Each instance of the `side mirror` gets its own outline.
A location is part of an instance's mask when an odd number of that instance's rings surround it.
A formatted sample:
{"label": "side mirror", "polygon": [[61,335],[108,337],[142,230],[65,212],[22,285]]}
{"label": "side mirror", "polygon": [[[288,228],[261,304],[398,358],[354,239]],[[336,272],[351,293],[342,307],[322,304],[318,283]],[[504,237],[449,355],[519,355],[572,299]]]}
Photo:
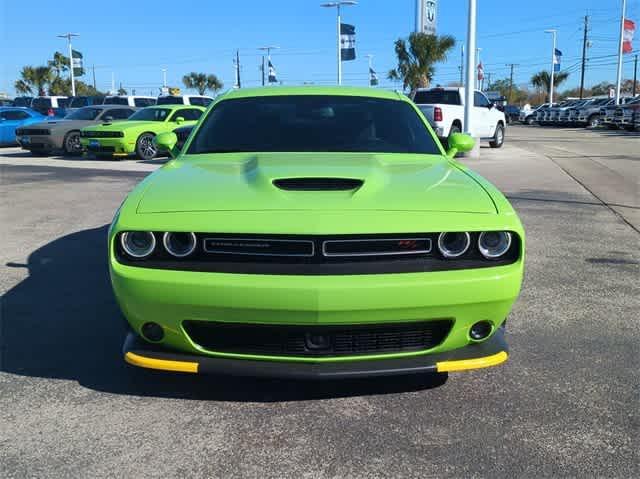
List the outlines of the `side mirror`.
{"label": "side mirror", "polygon": [[178,116],[180,117],[177,117],[175,121],[178,125],[182,124],[185,120],[184,117]]}
{"label": "side mirror", "polygon": [[495,104],[490,102],[487,106],[488,109],[490,110],[494,108],[495,106]]}
{"label": "side mirror", "polygon": [[157,149],[168,152],[172,158],[175,158],[179,152],[176,146],[178,139],[176,133],[172,132],[165,132],[161,133],[154,137],[153,142]]}
{"label": "side mirror", "polygon": [[457,153],[462,153],[470,151],[474,147],[475,141],[472,137],[466,134],[460,133],[454,133],[449,136],[448,140],[449,148],[446,153],[448,158],[453,159]]}

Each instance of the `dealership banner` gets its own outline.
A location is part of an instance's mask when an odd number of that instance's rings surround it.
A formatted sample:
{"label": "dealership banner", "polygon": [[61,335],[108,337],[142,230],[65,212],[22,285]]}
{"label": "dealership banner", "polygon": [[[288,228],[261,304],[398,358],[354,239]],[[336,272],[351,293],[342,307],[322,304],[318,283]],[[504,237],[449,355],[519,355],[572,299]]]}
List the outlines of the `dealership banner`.
{"label": "dealership banner", "polygon": [[356,56],[355,49],[355,26],[353,25],[341,23],[340,26],[340,36],[341,58],[342,61],[348,61],[355,60]]}
{"label": "dealership banner", "polygon": [[419,21],[420,25],[420,31],[425,34],[436,35],[437,2],[437,0],[417,0],[420,2],[419,13],[420,17]]}
{"label": "dealership banner", "polygon": [[83,56],[81,52],[72,49],[72,62],[73,72],[74,76],[80,76],[84,74],[83,61]]}
{"label": "dealership banner", "polygon": [[562,53],[559,49],[555,49],[554,54],[553,60],[554,70],[555,73],[560,72],[561,68],[561,61]]}
{"label": "dealership banner", "polygon": [[633,47],[632,43],[634,35],[636,28],[635,22],[629,19],[624,20],[623,45],[623,53],[628,54],[633,51]]}
{"label": "dealership banner", "polygon": [[378,81],[378,77],[376,72],[370,66],[369,70],[370,82],[370,86],[377,86],[379,82]]}
{"label": "dealership banner", "polygon": [[271,83],[277,83],[276,71],[270,59],[268,61],[268,82]]}

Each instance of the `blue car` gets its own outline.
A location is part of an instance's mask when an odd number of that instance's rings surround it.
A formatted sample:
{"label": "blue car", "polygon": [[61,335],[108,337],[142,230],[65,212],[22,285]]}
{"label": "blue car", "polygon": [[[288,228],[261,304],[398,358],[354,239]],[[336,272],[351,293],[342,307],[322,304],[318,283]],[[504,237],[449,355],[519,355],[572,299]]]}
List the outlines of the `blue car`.
{"label": "blue car", "polygon": [[15,130],[19,127],[46,120],[49,118],[29,108],[17,107],[0,107],[0,146],[17,145]]}

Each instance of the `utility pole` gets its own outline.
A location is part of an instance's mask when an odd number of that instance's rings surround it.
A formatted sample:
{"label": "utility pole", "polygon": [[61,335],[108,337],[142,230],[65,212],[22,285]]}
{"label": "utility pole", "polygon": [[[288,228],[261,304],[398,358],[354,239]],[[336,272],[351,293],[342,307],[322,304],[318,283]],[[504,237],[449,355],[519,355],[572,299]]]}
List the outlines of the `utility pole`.
{"label": "utility pole", "polygon": [[462,44],[461,47],[461,56],[459,69],[460,71],[460,85],[463,86],[464,84],[464,44]]}
{"label": "utility pole", "polygon": [[95,67],[95,65],[92,65],[93,82],[93,86],[94,90],[97,90],[96,85]]}
{"label": "utility pole", "polygon": [[[477,136],[472,119],[472,114],[474,102],[475,68],[474,63],[476,51],[476,35],[477,13],[477,0],[468,0],[468,7],[467,43],[466,64],[466,73],[464,111],[464,132],[473,136]],[[469,154],[470,157],[479,157],[479,140],[477,137],[473,149]]]}
{"label": "utility pole", "polygon": [[514,67],[520,66],[518,65],[520,64],[514,64],[513,63],[505,65],[510,67],[510,80],[508,94],[507,100],[509,104],[511,103],[511,99],[513,87],[513,85]]}
{"label": "utility pole", "polygon": [[75,81],[73,63],[73,53],[71,41],[71,38],[79,36],[78,34],[70,33],[65,34],[57,35],[57,37],[62,38],[66,38],[68,41],[69,59],[70,69],[69,67],[70,73],[71,84],[72,92],[72,96],[75,96],[76,92],[75,91]]}
{"label": "utility pole", "polygon": [[637,95],[636,94],[637,77],[638,59],[638,55],[636,54],[634,58],[634,70],[633,89],[633,96]]}
{"label": "utility pole", "polygon": [[236,88],[241,88],[240,64],[239,55],[239,49],[237,49],[236,52],[235,68],[236,72]]}
{"label": "utility pole", "polygon": [[584,30],[583,41],[582,58],[581,71],[580,94],[580,99],[584,98],[583,97],[584,85],[585,72],[586,62],[586,56],[588,37],[588,28],[589,16],[585,14],[584,21]]}
{"label": "utility pole", "polygon": [[167,88],[167,70],[168,69],[165,68],[161,69],[163,76],[163,89],[166,88]]}
{"label": "utility pole", "polygon": [[111,74],[111,94],[114,95],[116,94],[115,85],[115,76],[113,71]]}
{"label": "utility pole", "polygon": [[617,76],[616,89],[615,104],[618,105],[620,104],[621,91],[621,87],[623,68],[623,53],[624,31],[624,23],[626,11],[626,0],[622,0],[622,6],[620,26],[620,31],[619,44],[618,55]]}
{"label": "utility pole", "polygon": [[550,106],[553,106],[554,81],[555,70],[555,58],[556,42],[556,38],[557,30],[553,29],[548,29],[550,30],[545,30],[545,33],[551,33],[553,38],[552,42],[551,59],[550,83],[549,98],[549,102]]}

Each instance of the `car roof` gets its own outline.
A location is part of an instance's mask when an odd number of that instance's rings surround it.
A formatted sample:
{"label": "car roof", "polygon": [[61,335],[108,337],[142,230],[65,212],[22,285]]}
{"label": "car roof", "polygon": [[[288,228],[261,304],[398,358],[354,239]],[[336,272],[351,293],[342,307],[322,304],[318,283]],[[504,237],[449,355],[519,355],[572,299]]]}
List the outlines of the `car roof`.
{"label": "car roof", "polygon": [[175,98],[212,98],[214,97],[204,95],[188,94],[180,94],[178,95],[161,95],[157,97],[160,98],[168,98],[166,97]]}
{"label": "car roof", "polygon": [[[193,108],[200,109],[204,111],[207,108],[197,105],[172,104],[163,105],[165,104],[161,105],[151,105],[144,108],[140,108],[141,110],[144,109],[159,108],[164,109],[168,109],[172,110]],[[104,105],[107,106],[109,105]]]}
{"label": "car roof", "polygon": [[409,101],[405,95],[399,92],[365,87],[329,86],[272,86],[268,87],[246,88],[230,90],[224,94],[220,95],[217,99],[230,99],[273,96],[306,95],[326,95],[349,96],[357,96],[373,98],[396,100],[404,100]]}

